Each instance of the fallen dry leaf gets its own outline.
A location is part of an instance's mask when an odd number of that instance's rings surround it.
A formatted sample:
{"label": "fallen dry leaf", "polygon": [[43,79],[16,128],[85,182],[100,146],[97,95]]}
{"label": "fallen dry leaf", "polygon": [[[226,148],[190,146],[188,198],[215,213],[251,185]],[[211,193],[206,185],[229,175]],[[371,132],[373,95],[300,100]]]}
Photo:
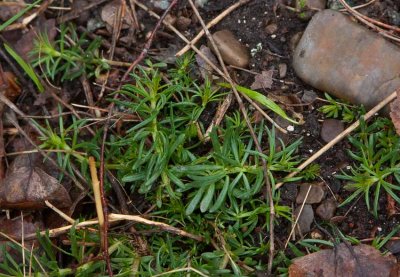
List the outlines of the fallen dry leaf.
{"label": "fallen dry leaf", "polygon": [[266,71],[262,71],[261,74],[259,74],[255,75],[255,78],[253,84],[251,85],[251,89],[255,90],[258,89],[262,89],[271,88],[273,83],[273,79],[272,78],[273,74],[273,70],[270,70]]}
{"label": "fallen dry leaf", "polygon": [[[213,78],[212,77],[213,68],[203,59],[200,55],[196,54],[195,57],[197,63],[199,67],[200,73],[203,78],[204,79],[208,78],[209,79]],[[217,65],[219,64],[216,58],[212,52],[207,46],[203,45],[201,45],[200,50],[204,56],[214,64]]]}
{"label": "fallen dry leaf", "polygon": [[388,217],[391,217],[397,213],[396,204],[396,203],[393,197],[389,194],[386,195],[387,200],[386,209]]}
{"label": "fallen dry leaf", "polygon": [[390,116],[394,125],[396,129],[397,134],[399,134],[400,136],[400,93],[398,90],[397,94],[397,98],[391,103],[390,107],[391,111],[390,112]]}
{"label": "fallen dry leaf", "polygon": [[18,41],[12,43],[13,47],[21,56],[25,61],[28,61],[34,57],[30,57],[30,52],[33,50],[35,41],[36,41],[38,34],[46,34],[50,42],[52,42],[57,34],[55,23],[55,19],[45,20],[41,18],[39,20],[40,22],[26,33],[22,35]]}
{"label": "fallen dry leaf", "polygon": [[[18,241],[21,241],[22,234],[33,234],[37,232],[35,231],[40,231],[44,230],[44,226],[43,222],[39,219],[35,218],[31,215],[23,216],[23,222],[20,217],[13,219],[8,219],[4,218],[0,219],[0,231],[10,237]],[[6,250],[8,254],[12,256],[15,261],[20,262],[22,261],[22,257],[20,252],[6,245]],[[31,249],[32,245],[39,246],[35,239],[33,240],[25,240],[24,245],[26,249]],[[9,241],[2,237],[0,240],[0,247]],[[3,253],[0,252],[0,262],[3,262]]]}
{"label": "fallen dry leaf", "polygon": [[[108,24],[108,26],[112,28],[113,27],[115,18],[119,8],[121,8],[121,1],[117,0],[115,0],[105,5],[101,11],[101,18],[104,22]],[[133,21],[128,12],[126,11],[125,10],[122,25],[122,29],[126,29],[133,26]]]}
{"label": "fallen dry leaf", "polygon": [[289,277],[315,277],[319,276],[328,277],[365,277],[388,276],[393,276],[390,274],[399,270],[396,262],[396,258],[392,255],[383,256],[378,250],[371,246],[362,244],[356,246],[346,245],[344,242],[331,249],[323,250],[295,259],[289,269]]}
{"label": "fallen dry leaf", "polygon": [[19,96],[21,92],[21,88],[19,86],[16,82],[16,78],[14,74],[11,72],[1,72],[0,77],[0,90],[3,90],[5,95],[8,99],[12,101],[16,99],[15,98]]}
{"label": "fallen dry leaf", "polygon": [[45,207],[44,201],[47,200],[59,208],[67,207],[71,205],[71,200],[66,189],[59,183],[57,179],[51,176],[38,166],[35,166],[31,155],[23,155],[17,157],[11,164],[7,171],[7,175],[5,179],[0,182],[0,207],[3,208],[34,209],[39,209]]}
{"label": "fallen dry leaf", "polygon": [[0,20],[4,22],[8,20],[22,10],[22,7],[16,3],[15,3],[16,5],[5,6],[1,6],[0,11]]}

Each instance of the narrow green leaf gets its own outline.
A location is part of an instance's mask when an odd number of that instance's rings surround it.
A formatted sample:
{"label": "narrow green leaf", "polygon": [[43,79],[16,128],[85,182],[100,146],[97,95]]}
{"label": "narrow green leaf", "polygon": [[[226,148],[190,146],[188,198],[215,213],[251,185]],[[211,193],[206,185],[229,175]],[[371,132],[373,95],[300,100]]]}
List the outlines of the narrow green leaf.
{"label": "narrow green leaf", "polygon": [[215,182],[208,187],[208,188],[206,193],[201,202],[200,207],[201,212],[203,212],[207,211],[210,205],[214,195],[215,187]]}
{"label": "narrow green leaf", "polygon": [[[270,99],[265,96],[262,94],[256,91],[237,85],[236,88],[240,93],[244,94],[254,100],[260,103],[280,116],[285,119],[295,124],[299,123],[289,117],[282,108]],[[226,87],[230,87],[230,85],[226,84],[220,84],[221,86]]]}
{"label": "narrow green leaf", "polygon": [[39,79],[36,75],[32,67],[23,60],[11,47],[6,44],[4,44],[4,46],[6,50],[15,60],[23,69],[28,76],[30,77],[37,87],[40,92],[44,92],[44,88]]}
{"label": "narrow green leaf", "polygon": [[226,176],[225,180],[224,185],[216,201],[212,207],[211,206],[210,212],[212,213],[218,210],[224,202],[228,191],[229,185],[229,176]]}
{"label": "narrow green leaf", "polygon": [[186,215],[189,215],[193,213],[193,212],[196,208],[205,190],[205,187],[201,187],[196,193],[195,196],[190,202],[186,210]]}

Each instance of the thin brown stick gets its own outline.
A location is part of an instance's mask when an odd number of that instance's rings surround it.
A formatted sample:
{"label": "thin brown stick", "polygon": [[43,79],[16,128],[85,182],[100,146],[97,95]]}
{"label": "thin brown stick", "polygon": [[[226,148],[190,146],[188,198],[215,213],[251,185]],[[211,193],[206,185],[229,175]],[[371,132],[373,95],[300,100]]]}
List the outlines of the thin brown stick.
{"label": "thin brown stick", "polygon": [[[286,179],[294,177],[306,167],[317,159],[328,150],[340,141],[357,128],[360,124],[361,119],[359,119],[342,132],[334,139],[328,143],[313,155],[308,158],[307,160],[297,167],[297,171],[293,172],[286,176]],[[371,117],[374,115],[385,106],[396,98],[397,92],[400,88],[399,88],[384,99],[363,116],[363,120],[367,121]],[[281,182],[275,185],[277,189],[281,187],[285,182]]]}
{"label": "thin brown stick", "polygon": [[[368,6],[375,2],[377,0],[372,0],[364,4],[356,5],[358,6],[356,6],[351,7],[355,10],[367,7]],[[344,9],[340,9],[339,11],[344,12],[342,11],[346,11],[345,7]]]}
{"label": "thin brown stick", "polygon": [[103,258],[105,259],[107,266],[109,275],[111,276],[113,275],[110,258],[108,251],[108,225],[107,227],[108,222],[104,219],[107,215],[107,210],[104,206],[104,195],[101,194],[101,189],[99,179],[98,181],[97,171],[94,158],[89,156],[89,166],[91,177],[95,202],[96,210],[98,218],[101,247],[103,254]]}
{"label": "thin brown stick", "polygon": [[[251,1],[252,0],[240,0],[235,3],[229,7],[212,20],[206,25],[207,29],[211,28],[217,24],[228,15],[233,11],[239,7]],[[186,46],[176,53],[176,56],[180,56],[187,52],[191,47],[191,46],[196,44],[201,38],[205,33],[204,29],[202,29],[196,36],[196,37],[189,42]]]}
{"label": "thin brown stick", "polygon": [[154,28],[143,49],[140,54],[131,65],[128,69],[123,76],[121,80],[121,83],[125,81],[127,78],[130,72],[146,57],[154,39],[155,35],[157,32],[166,16],[172,8],[174,6],[177,4],[178,0],[173,0],[166,10],[165,10],[163,14],[159,19]]}
{"label": "thin brown stick", "polygon": [[288,238],[285,244],[285,249],[286,249],[291,237],[298,225],[298,221],[304,208],[304,206],[311,190],[312,186],[310,185],[308,189],[305,197],[303,201],[299,212],[294,223],[288,236]]}
{"label": "thin brown stick", "polygon": [[47,9],[47,7],[54,1],[52,0],[48,0],[44,2],[43,2],[34,13],[31,14],[26,16],[20,23],[18,22],[11,25],[10,25],[3,30],[5,31],[9,31],[18,29],[22,29],[26,28],[29,23],[31,22],[43,12]]}
{"label": "thin brown stick", "polygon": [[204,137],[206,142],[207,141],[210,139],[210,134],[215,127],[220,125],[227,111],[230,106],[233,99],[233,97],[232,93],[229,93],[225,98],[223,102],[218,106],[216,113],[214,117],[206,131],[203,137]]}
{"label": "thin brown stick", "polygon": [[75,222],[76,221],[69,216],[60,210],[52,204],[47,200],[45,200],[45,202],[46,206],[47,206],[59,215],[65,220],[71,224],[74,224]]}
{"label": "thin brown stick", "polygon": [[[203,241],[204,239],[203,237],[198,235],[192,234],[173,226],[169,225],[165,223],[154,221],[135,215],[129,215],[110,213],[108,216],[108,222],[117,222],[126,220],[142,224],[159,228],[167,232],[181,236],[187,237],[193,239],[197,241]],[[43,231],[38,234],[45,235],[47,231],[50,237],[55,237],[59,235],[67,232],[73,227],[77,228],[77,229],[94,225],[98,224],[100,222],[96,219],[92,219],[94,220],[89,220],[81,222],[75,225],[69,225],[49,230]],[[25,239],[32,239],[37,237],[36,233],[25,235]]]}
{"label": "thin brown stick", "polygon": [[[399,37],[392,35],[385,30],[377,26],[378,25],[382,25],[383,23],[371,19],[371,18],[365,16],[360,13],[352,8],[353,7],[349,6],[345,0],[339,0],[342,5],[356,18],[363,23],[371,28],[376,31],[383,36],[389,39],[393,40],[397,42],[400,42],[400,37]],[[378,22],[381,24],[374,25]],[[385,24],[387,26],[391,26],[389,25]]]}
{"label": "thin brown stick", "polygon": [[347,11],[348,10],[351,14],[356,15],[378,26],[400,33],[400,28],[399,28],[395,26],[389,25],[374,19],[367,16],[359,12],[355,9],[349,5],[347,3],[345,0],[340,0],[340,1]]}
{"label": "thin brown stick", "polygon": [[[257,137],[249,119],[243,102],[238,91],[237,92],[236,86],[230,77],[229,73],[222,58],[221,54],[212,36],[204,22],[199,12],[194,4],[192,0],[188,0],[193,10],[200,22],[204,31],[211,43],[217,55],[220,65],[222,66],[225,78],[227,79],[231,86],[237,102],[245,120],[258,152],[262,153],[262,149],[260,145]],[[271,185],[269,181],[268,168],[265,159],[261,157],[262,164],[263,166],[264,176],[268,197],[270,209],[270,220],[269,224],[270,230],[270,247],[268,263],[268,273],[271,274],[272,270],[272,265],[274,254],[274,221],[275,213]]]}
{"label": "thin brown stick", "polygon": [[[76,11],[74,10],[68,13],[57,19],[57,23],[59,24],[64,23],[71,20],[79,17],[81,13],[87,10],[89,10],[96,6],[97,6],[109,0],[95,0],[89,4],[81,9],[80,9]],[[78,1],[80,0],[76,0]]]}

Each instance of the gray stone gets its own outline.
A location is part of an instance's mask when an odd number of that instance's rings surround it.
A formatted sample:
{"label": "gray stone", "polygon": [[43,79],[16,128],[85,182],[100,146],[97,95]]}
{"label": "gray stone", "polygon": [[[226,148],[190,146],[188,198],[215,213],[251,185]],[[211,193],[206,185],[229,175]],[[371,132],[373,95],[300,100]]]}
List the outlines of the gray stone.
{"label": "gray stone", "polygon": [[331,10],[324,10],[316,14],[310,22],[295,50],[293,57],[293,67],[298,76],[304,81],[314,87],[356,104],[362,104],[370,109],[400,86],[400,48],[376,33],[353,21],[347,16],[339,12]]}
{"label": "gray stone", "polygon": [[314,213],[311,205],[305,204],[301,213],[300,215],[301,206],[298,206],[295,211],[294,214],[296,218],[299,216],[298,222],[296,227],[295,230],[296,234],[301,235],[303,235],[309,232],[314,219]]}
{"label": "gray stone", "polygon": [[307,104],[311,104],[316,100],[317,96],[316,92],[315,92],[312,90],[304,90],[304,92],[302,98],[301,97],[302,102],[306,103]]}
{"label": "gray stone", "polygon": [[385,248],[393,254],[399,254],[400,252],[400,241],[398,240],[390,240],[392,241],[388,241],[385,245]]}
{"label": "gray stone", "polygon": [[[318,183],[306,183],[299,185],[300,189],[296,199],[296,203],[299,204],[303,203],[305,201],[306,204],[311,204],[320,203],[324,197],[325,195],[325,190],[322,182]],[[305,199],[307,193],[310,186],[311,186],[310,192],[309,193],[307,199]]]}
{"label": "gray stone", "polygon": [[329,220],[334,216],[336,211],[337,205],[336,201],[333,199],[328,199],[324,201],[317,207],[316,212],[316,213],[321,219],[325,220]]}
{"label": "gray stone", "polygon": [[344,129],[344,124],[340,120],[332,119],[325,119],[323,123],[321,129],[321,138],[327,143],[331,141],[337,137]]}

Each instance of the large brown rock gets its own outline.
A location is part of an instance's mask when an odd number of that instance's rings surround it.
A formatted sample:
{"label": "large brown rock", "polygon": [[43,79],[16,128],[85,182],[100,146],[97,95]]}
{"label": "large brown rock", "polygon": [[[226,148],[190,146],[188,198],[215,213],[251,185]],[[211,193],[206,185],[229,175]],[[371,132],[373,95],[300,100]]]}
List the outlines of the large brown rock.
{"label": "large brown rock", "polygon": [[298,76],[306,82],[314,87],[356,104],[363,104],[369,109],[400,86],[400,48],[372,31],[351,20],[347,15],[331,10],[323,10],[315,15],[310,22],[295,50],[293,58],[293,66]]}
{"label": "large brown rock", "polygon": [[336,246],[336,249],[331,249],[323,250],[295,259],[289,269],[289,277],[387,277],[398,276],[398,268],[395,257],[391,255],[386,256],[382,256],[380,252],[371,246],[362,244],[354,247],[343,243]]}

